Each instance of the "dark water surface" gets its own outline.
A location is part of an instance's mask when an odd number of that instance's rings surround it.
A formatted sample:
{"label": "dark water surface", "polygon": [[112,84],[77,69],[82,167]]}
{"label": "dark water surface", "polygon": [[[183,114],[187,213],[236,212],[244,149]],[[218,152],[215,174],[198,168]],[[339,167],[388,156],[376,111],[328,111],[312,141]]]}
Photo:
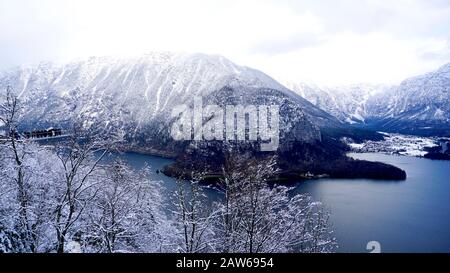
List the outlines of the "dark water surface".
{"label": "dark water surface", "polygon": [[[406,181],[397,182],[387,181],[332,179],[313,180],[295,183],[295,191],[301,193],[309,193],[317,200],[323,202],[332,213],[331,220],[341,252],[368,252],[365,247],[369,241],[378,241],[381,245],[381,252],[450,252],[450,161],[435,161],[419,158],[379,154],[350,154],[355,158],[388,163],[404,169],[407,173],[408,177]],[[153,170],[152,177],[156,180],[161,180],[169,195],[177,188],[175,180],[155,171],[172,162],[168,159],[131,153],[119,155],[134,167],[138,169],[148,164]],[[209,188],[204,190],[210,200],[216,200],[221,197],[218,192]]]}

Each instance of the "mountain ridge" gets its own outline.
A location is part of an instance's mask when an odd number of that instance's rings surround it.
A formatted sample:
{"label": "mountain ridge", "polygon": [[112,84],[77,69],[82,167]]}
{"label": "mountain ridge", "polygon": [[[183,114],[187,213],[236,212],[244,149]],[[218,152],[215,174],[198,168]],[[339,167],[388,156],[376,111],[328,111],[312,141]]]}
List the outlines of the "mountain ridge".
{"label": "mountain ridge", "polygon": [[323,110],[337,117],[341,121],[362,128],[373,130],[427,136],[450,136],[450,129],[446,129],[450,126],[450,63],[432,72],[406,79],[397,86],[381,85],[359,85],[339,87],[318,87],[305,84],[291,84],[292,89]]}

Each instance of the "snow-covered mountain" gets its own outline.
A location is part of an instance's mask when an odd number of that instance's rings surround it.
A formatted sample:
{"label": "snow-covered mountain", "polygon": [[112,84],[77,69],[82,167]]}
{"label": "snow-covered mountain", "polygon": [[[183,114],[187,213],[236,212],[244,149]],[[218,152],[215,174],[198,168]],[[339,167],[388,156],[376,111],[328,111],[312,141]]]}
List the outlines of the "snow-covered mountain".
{"label": "snow-covered mountain", "polygon": [[318,87],[313,85],[288,83],[286,85],[313,104],[338,118],[340,121],[350,124],[355,124],[367,128],[384,131],[432,136],[430,135],[450,135],[450,63],[435,71],[424,75],[411,78],[404,81],[398,86],[374,85],[357,85],[342,87]]}
{"label": "snow-covered mountain", "polygon": [[402,133],[423,135],[428,136],[437,135],[446,136],[450,135],[450,64],[447,64],[435,71],[427,74],[411,78],[404,81],[396,88],[388,92],[381,93],[371,98],[369,107],[370,111],[369,116],[371,125],[385,131],[394,131]]}
{"label": "snow-covered mountain", "polygon": [[[337,119],[316,107],[262,72],[254,69],[234,64],[224,57],[199,54],[152,53],[141,57],[127,58],[96,57],[61,65],[50,63],[44,63],[37,66],[13,69],[0,74],[0,90],[10,86],[27,106],[24,120],[30,129],[40,129],[52,126],[64,127],[69,125],[81,115],[91,124],[100,121],[106,122],[105,126],[112,126],[121,128],[132,138],[164,140],[167,136],[167,129],[171,123],[170,114],[175,105],[191,103],[194,96],[210,97],[224,88],[232,88],[235,92],[244,94],[249,90],[263,88],[277,91],[282,94],[282,99],[275,95],[277,103],[294,102],[298,106],[290,118],[310,124],[311,128],[318,127],[345,128]],[[265,96],[265,103],[270,103],[270,96]],[[309,134],[305,133],[298,136],[300,138]]]}
{"label": "snow-covered mountain", "polygon": [[[92,58],[64,65],[47,63],[32,67],[11,70],[0,75],[0,88],[12,87],[25,107],[23,129],[42,129],[48,126],[68,127],[81,116],[85,126],[91,125],[95,129],[110,128],[123,133],[127,142],[125,149],[160,154],[177,157],[177,162],[168,173],[174,175],[186,175],[192,168],[200,170],[207,168],[213,173],[220,170],[231,145],[233,150],[245,153],[251,153],[256,157],[270,155],[260,151],[257,142],[219,142],[175,141],[170,134],[171,125],[181,117],[171,117],[172,108],[181,104],[192,105],[194,96],[201,96],[205,105],[276,105],[280,105],[279,134],[279,149],[273,153],[279,156],[278,164],[286,177],[296,178],[303,173],[309,172],[339,177],[358,177],[382,179],[404,179],[405,173],[397,168],[383,164],[350,160],[345,156],[346,146],[340,142],[341,137],[352,137],[377,138],[376,134],[351,128],[260,71],[237,65],[222,57],[199,54],[152,53],[141,57],[128,59],[104,58]],[[219,118],[213,115],[207,119]]]}
{"label": "snow-covered mountain", "polygon": [[393,88],[386,85],[377,85],[363,84],[347,86],[333,87],[321,87],[314,85],[301,83],[297,84],[287,82],[286,86],[293,90],[316,106],[326,111],[336,117],[341,121],[349,124],[364,123],[366,118],[371,115],[369,107],[371,98],[378,94],[388,92]]}
{"label": "snow-covered mountain", "polygon": [[[281,90],[282,86],[263,73],[249,68],[238,66],[222,57],[196,54],[153,53],[138,58],[126,59],[108,58],[91,58],[64,65],[58,65],[47,63],[32,67],[21,68],[0,74],[0,88],[10,85],[21,98],[28,100],[33,98],[37,104],[41,101],[49,102],[48,97],[53,96],[58,99],[69,100],[77,98],[72,113],[76,114],[80,111],[89,112],[93,115],[106,114],[98,111],[98,107],[109,106],[102,110],[115,110],[108,107],[121,107],[120,115],[126,116],[130,120],[138,122],[145,122],[164,112],[180,102],[198,95],[205,95],[226,85],[244,85],[252,87],[267,87]],[[62,117],[58,116],[62,109],[55,109],[55,115],[49,115],[49,109],[43,109],[43,111],[29,114],[41,120],[54,121],[60,121]],[[60,108],[64,105],[51,105],[50,108]]]}

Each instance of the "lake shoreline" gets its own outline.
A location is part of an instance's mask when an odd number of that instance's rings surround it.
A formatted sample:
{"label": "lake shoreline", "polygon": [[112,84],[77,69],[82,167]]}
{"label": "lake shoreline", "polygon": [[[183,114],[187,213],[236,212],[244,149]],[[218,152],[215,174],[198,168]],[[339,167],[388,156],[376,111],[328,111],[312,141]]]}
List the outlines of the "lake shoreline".
{"label": "lake shoreline", "polygon": [[[380,180],[403,181],[408,177],[405,171],[397,167],[381,162],[374,162],[362,160],[356,160],[348,157],[341,160],[320,164],[316,164],[297,166],[284,166],[278,174],[268,180],[272,181],[288,183],[300,180],[311,180],[323,178],[338,179],[367,179]],[[167,176],[179,179],[190,180],[193,170],[187,166],[176,162],[164,167],[161,171]],[[220,179],[221,175],[220,171],[209,171],[206,175]],[[209,178],[207,180],[214,180]]]}
{"label": "lake shoreline", "polygon": [[[384,162],[404,169],[408,174],[406,181],[402,182],[373,180],[369,179],[338,179],[330,178],[304,179],[289,182],[286,186],[291,187],[294,193],[300,193],[310,195],[318,202],[322,202],[331,212],[331,221],[335,230],[335,235],[340,246],[338,252],[355,253],[362,253],[367,252],[366,248],[367,242],[375,240],[380,242],[383,252],[450,252],[450,241],[441,238],[450,238],[450,205],[447,198],[450,193],[450,184],[446,183],[447,178],[450,173],[450,164],[443,162],[408,156],[397,156],[378,153],[349,153],[348,156],[369,161]],[[174,162],[157,156],[144,155],[136,153],[129,153],[119,155],[137,170],[146,166],[151,166],[153,170],[162,168]],[[176,180],[163,174],[153,172],[154,180],[161,181],[166,189],[168,199],[177,187]],[[203,189],[208,199],[212,202],[223,197],[216,188],[205,185]],[[183,186],[189,187],[191,183],[184,183]],[[428,235],[417,237],[418,233]]]}

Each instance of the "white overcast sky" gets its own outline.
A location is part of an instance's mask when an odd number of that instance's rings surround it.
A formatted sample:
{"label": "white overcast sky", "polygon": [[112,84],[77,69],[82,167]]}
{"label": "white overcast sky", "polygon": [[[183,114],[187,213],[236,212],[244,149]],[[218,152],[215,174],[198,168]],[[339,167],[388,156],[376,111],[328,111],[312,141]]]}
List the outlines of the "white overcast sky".
{"label": "white overcast sky", "polygon": [[114,55],[137,55],[152,51],[166,51],[199,52],[222,55],[241,65],[257,68],[280,80],[303,81],[326,85],[338,85],[364,82],[373,83],[397,83],[407,77],[433,70],[450,61],[450,0],[268,0],[162,0],[158,1],[146,0],[0,0],[0,69],[43,61],[68,61],[80,57]]}

